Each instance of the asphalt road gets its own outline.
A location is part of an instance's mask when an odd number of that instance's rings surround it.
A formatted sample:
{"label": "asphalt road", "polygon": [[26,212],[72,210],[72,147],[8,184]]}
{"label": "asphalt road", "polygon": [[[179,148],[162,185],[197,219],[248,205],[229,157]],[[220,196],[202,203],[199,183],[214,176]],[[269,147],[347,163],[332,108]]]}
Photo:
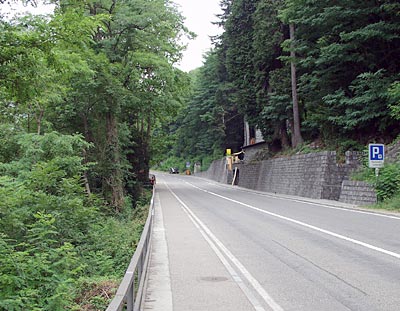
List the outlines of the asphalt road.
{"label": "asphalt road", "polygon": [[150,267],[145,310],[182,311],[198,310],[211,311],[227,310],[232,311],[253,310],[339,311],[343,310],[384,311],[400,311],[400,215],[386,214],[354,209],[343,204],[262,193],[221,184],[191,176],[157,174],[156,191],[156,235]]}

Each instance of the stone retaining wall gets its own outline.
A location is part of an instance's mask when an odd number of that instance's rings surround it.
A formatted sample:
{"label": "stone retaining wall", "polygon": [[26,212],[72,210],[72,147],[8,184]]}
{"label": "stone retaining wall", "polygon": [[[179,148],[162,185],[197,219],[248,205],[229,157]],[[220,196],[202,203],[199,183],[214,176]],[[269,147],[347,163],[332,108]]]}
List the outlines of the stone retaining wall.
{"label": "stone retaining wall", "polygon": [[[234,168],[238,169],[237,179],[235,183],[242,187],[261,191],[284,194],[294,195],[318,199],[339,200],[342,196],[343,182],[349,179],[350,174],[359,164],[356,156],[350,153],[346,153],[346,164],[338,164],[336,161],[336,154],[333,150],[324,152],[305,154],[266,160],[257,162],[234,164]],[[232,184],[233,172],[227,171],[225,158],[213,162],[208,171],[196,175],[211,179],[220,182]],[[348,200],[352,192],[348,186],[346,186],[347,195],[343,193],[343,200]]]}
{"label": "stone retaining wall", "polygon": [[208,170],[203,172],[197,173],[194,175],[206,178],[219,182],[223,183],[227,183],[228,177],[228,172],[226,168],[226,159],[219,159],[221,160],[216,160],[212,162]]}
{"label": "stone retaining wall", "polygon": [[396,161],[399,161],[400,151],[400,141],[397,142],[387,147],[385,153],[385,162],[392,163]]}
{"label": "stone retaining wall", "polygon": [[320,153],[303,154],[285,158],[281,158],[266,160],[249,164],[241,164],[235,165],[239,170],[239,180],[238,185],[244,187],[256,190],[315,198],[325,198],[326,194],[330,192],[326,190],[332,185],[328,184],[326,178],[329,168],[329,162],[332,157],[331,152],[322,152]]}
{"label": "stone retaining wall", "polygon": [[341,202],[358,205],[369,205],[377,203],[377,198],[376,193],[373,186],[367,183],[360,181],[354,181],[344,180],[342,184],[340,197],[339,200]]}

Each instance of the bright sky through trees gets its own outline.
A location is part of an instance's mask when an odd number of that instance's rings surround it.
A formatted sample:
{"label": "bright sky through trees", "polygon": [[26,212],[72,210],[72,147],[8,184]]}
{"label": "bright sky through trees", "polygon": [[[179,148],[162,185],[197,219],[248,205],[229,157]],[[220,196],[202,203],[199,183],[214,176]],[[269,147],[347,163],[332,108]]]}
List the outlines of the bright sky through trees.
{"label": "bright sky through trees", "polygon": [[[216,15],[220,13],[221,11],[219,4],[219,0],[204,0],[200,1],[196,0],[173,0],[179,7],[179,9],[186,18],[185,24],[189,29],[197,34],[197,37],[189,42],[187,49],[183,54],[183,58],[178,67],[184,71],[189,71],[202,66],[203,60],[203,56],[211,47],[211,43],[210,36],[213,36],[222,32],[222,29],[212,23],[218,20],[217,19]],[[39,0],[38,6],[36,8],[31,6],[32,5],[25,6],[20,3],[13,3],[11,8],[9,4],[2,4],[0,7],[0,12],[9,14],[9,13],[13,14],[17,13],[22,14],[28,11],[37,14],[47,14],[52,12],[52,5],[42,5]]]}
{"label": "bright sky through trees", "polygon": [[203,54],[211,48],[211,43],[210,36],[213,36],[222,32],[222,30],[216,25],[211,24],[219,19],[215,16],[221,12],[219,4],[220,0],[204,0],[200,1],[196,0],[174,0],[174,2],[178,4],[182,13],[186,17],[185,24],[189,29],[197,34],[196,39],[189,42],[187,50],[184,52],[184,56],[179,66],[179,68],[185,71],[189,71],[201,66],[203,62]]}

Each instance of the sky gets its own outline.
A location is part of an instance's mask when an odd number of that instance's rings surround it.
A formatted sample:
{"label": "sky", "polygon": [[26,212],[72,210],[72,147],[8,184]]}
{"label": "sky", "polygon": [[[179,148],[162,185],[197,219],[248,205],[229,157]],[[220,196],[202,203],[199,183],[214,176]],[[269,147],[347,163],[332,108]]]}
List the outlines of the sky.
{"label": "sky", "polygon": [[182,15],[186,17],[185,26],[191,31],[197,34],[197,38],[188,43],[188,47],[184,54],[182,61],[177,67],[184,71],[189,71],[202,66],[203,61],[203,56],[211,47],[211,41],[209,36],[213,36],[222,32],[220,28],[212,23],[219,19],[215,16],[221,12],[220,5],[220,0],[172,0],[179,5]]}
{"label": "sky", "polygon": [[[196,38],[188,42],[188,48],[184,51],[182,61],[176,66],[180,69],[187,72],[194,69],[202,66],[203,60],[203,55],[212,47],[210,37],[221,33],[222,31],[218,26],[211,24],[219,19],[215,16],[221,12],[219,4],[221,0],[173,0],[177,5],[182,14],[185,18],[185,26],[191,31],[197,34]],[[50,13],[52,9],[48,6],[40,6],[34,10],[31,6],[25,7],[13,3],[14,11],[22,12],[28,10],[33,13]],[[11,10],[7,4],[3,4],[0,8],[2,12]]]}

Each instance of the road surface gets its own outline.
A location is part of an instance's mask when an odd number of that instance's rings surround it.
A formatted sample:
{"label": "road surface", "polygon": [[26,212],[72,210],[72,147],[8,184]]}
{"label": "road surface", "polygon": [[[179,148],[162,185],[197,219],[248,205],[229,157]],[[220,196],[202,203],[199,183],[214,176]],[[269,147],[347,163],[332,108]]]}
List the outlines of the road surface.
{"label": "road surface", "polygon": [[145,310],[182,311],[200,310],[209,311],[246,311],[250,310],[297,311],[339,311],[343,310],[382,311],[400,311],[400,215],[378,213],[354,209],[339,203],[268,194],[220,184],[192,176],[158,174],[156,189],[156,220],[146,297]]}

